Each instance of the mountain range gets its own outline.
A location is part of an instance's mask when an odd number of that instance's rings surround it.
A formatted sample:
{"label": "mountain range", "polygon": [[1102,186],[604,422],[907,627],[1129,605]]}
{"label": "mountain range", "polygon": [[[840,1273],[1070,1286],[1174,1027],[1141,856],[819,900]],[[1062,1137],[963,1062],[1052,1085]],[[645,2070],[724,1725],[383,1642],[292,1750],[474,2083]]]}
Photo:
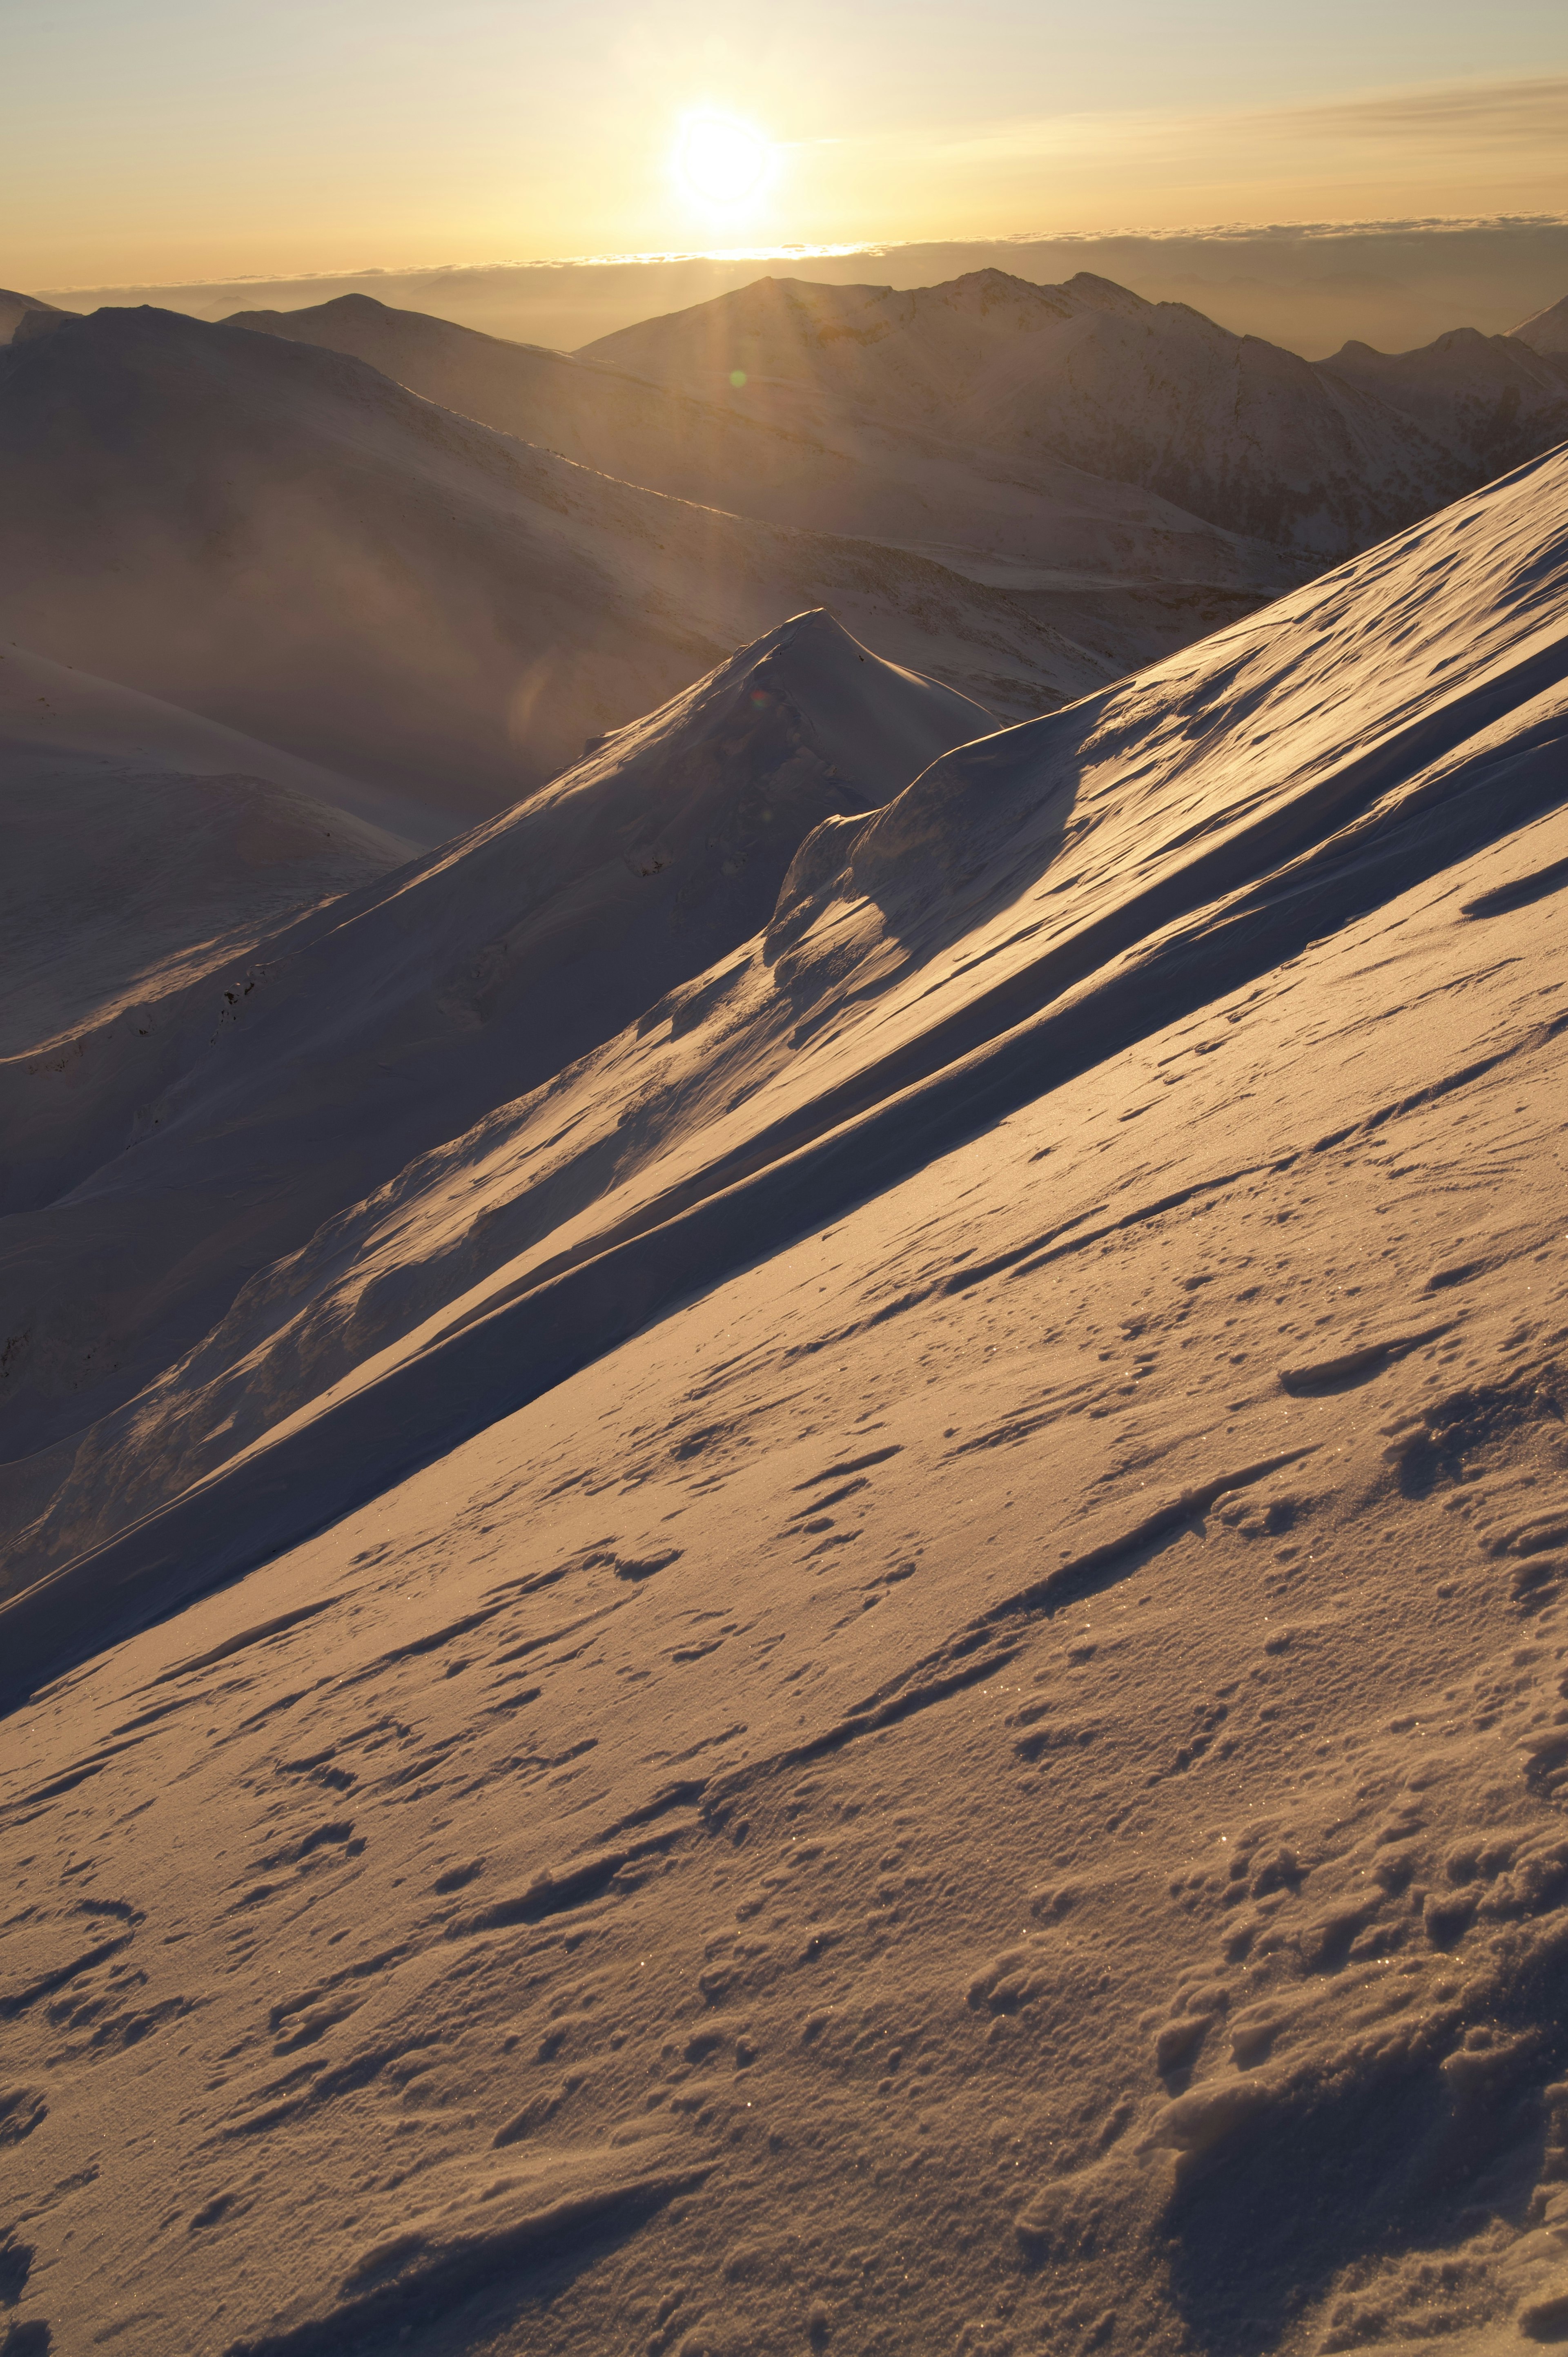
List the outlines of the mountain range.
{"label": "mountain range", "polygon": [[825,405],[912,424],[1007,456],[1037,454],[1148,490],[1220,528],[1322,561],[1337,559],[1568,436],[1568,382],[1547,356],[1514,339],[1461,331],[1391,361],[1355,345],[1316,365],[1256,338],[1231,334],[1181,303],[1153,303],[1087,273],[1050,288],[988,270],[936,288],[844,287],[769,278],[692,310],[628,328],[588,345],[585,356],[711,393],[727,385],[748,412],[781,420],[813,419]]}
{"label": "mountain range", "polygon": [[1551,217],[1507,221],[1442,221],[1219,227],[1196,232],[953,240],[784,251],[772,259],[741,253],[585,256],[575,262],[390,269],[113,287],[45,287],[47,300],[76,311],[146,302],[216,320],[242,307],[291,310],[351,292],[371,295],[391,307],[432,314],[510,339],[569,350],[635,323],[691,307],[743,285],[766,267],[844,285],[889,279],[901,288],[930,287],[989,267],[1045,285],[1086,271],[1155,299],[1192,304],[1226,328],[1267,339],[1307,358],[1323,358],[1354,339],[1390,352],[1420,347],[1460,322],[1501,334],[1554,300],[1568,279],[1568,223]]}
{"label": "mountain range", "polygon": [[354,296],[292,313],[238,313],[232,323],[351,353],[432,400],[606,473],[768,522],[847,533],[924,554],[970,578],[1002,588],[1121,669],[1242,612],[1305,569],[1285,552],[1220,530],[1133,486],[1042,455],[994,451],[943,426],[929,431],[894,404],[878,410],[823,399],[805,416],[772,417],[736,399],[726,375],[688,390],[633,366],[533,350]]}
{"label": "mountain range", "polygon": [[725,2357],[810,2346],[1097,2348],[1399,2350],[1437,2330],[1466,2357],[1558,2333],[1562,2309],[1565,1508],[1562,1087],[1568,455],[1538,458],[1198,643],[1031,722],[972,736],[973,707],[878,659],[821,613],[776,628],[519,805],[273,931],[258,952],[5,1067],[18,1211],[6,1223],[9,1591],[0,1609],[14,1910],[5,1928],[5,2280],[16,2344],[295,2357],[419,2340],[446,2357],[656,2345]]}
{"label": "mountain range", "polygon": [[133,685],[383,790],[392,829],[436,840],[456,822],[511,802],[577,758],[586,738],[639,717],[743,642],[806,606],[827,601],[886,656],[946,678],[1005,717],[1065,700],[1115,670],[1004,597],[918,555],[856,538],[781,529],[641,490],[432,405],[358,361],[281,339],[151,312],[102,312],[0,350],[0,628],[39,653]]}
{"label": "mountain range", "polygon": [[243,314],[224,327],[144,310],[77,317],[14,297],[20,337],[0,354],[0,625],[18,641],[360,780],[392,834],[426,842],[556,775],[589,738],[623,725],[789,614],[824,602],[878,654],[945,680],[1004,721],[1060,703],[1214,628],[1568,433],[1568,381],[1548,348],[1461,331],[1393,359],[1354,345],[1318,365],[1085,274],[1050,289],[988,271],[914,293],[771,280],[599,341],[576,357],[514,345],[354,296],[295,314]]}
{"label": "mountain range", "polygon": [[1568,832],[1568,448],[1553,447],[1560,322],[1309,365],[1094,280],[1043,289],[987,274],[907,296],[771,282],[569,357],[350,302],[278,322],[23,307],[0,362],[0,902],[9,952],[0,1073],[0,1805],[9,1842],[0,1951],[0,2295],[6,2355],[305,2357],[417,2347],[427,2357],[904,2357],[908,2350],[1188,2357],[1491,2357],[1568,2333],[1568,1291],[1563,1107]]}

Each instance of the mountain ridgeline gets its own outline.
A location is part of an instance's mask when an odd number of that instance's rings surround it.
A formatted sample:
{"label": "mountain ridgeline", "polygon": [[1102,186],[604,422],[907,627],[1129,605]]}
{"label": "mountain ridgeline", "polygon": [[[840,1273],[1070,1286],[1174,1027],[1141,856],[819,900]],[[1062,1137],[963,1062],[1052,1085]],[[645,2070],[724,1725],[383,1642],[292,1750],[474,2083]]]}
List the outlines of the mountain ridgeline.
{"label": "mountain ridgeline", "polygon": [[993,270],[926,290],[832,286],[768,278],[703,307],[600,339],[583,354],[664,382],[708,391],[736,380],[743,405],[781,419],[829,404],[908,423],[1014,457],[1046,456],[1150,491],[1223,529],[1326,561],[1339,559],[1568,436],[1568,383],[1548,352],[1514,339],[1461,331],[1392,361],[1356,344],[1316,365],[1255,337],[1233,335],[1183,304],[1154,303],[1086,273],[1059,286],[1038,286]]}
{"label": "mountain ridgeline", "polygon": [[1568,883],[1568,471],[1560,322],[1313,366],[1092,278],[1041,288],[991,273],[907,295],[769,282],[573,356],[510,346],[358,299],[249,325],[21,306],[0,367],[0,1623],[2,2357],[1496,2357],[1568,2339],[1568,1280],[1563,1164]]}

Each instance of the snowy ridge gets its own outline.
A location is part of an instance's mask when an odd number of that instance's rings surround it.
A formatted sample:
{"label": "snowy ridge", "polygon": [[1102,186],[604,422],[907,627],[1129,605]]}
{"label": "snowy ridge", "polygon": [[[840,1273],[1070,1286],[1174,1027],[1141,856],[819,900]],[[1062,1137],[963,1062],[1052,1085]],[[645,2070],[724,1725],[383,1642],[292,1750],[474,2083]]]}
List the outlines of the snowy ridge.
{"label": "snowy ridge", "polygon": [[[323,1253],[343,1252],[360,1199],[399,1187],[403,1167],[595,1048],[764,925],[800,843],[828,813],[874,808],[948,747],[988,727],[988,716],[954,692],[879,662],[822,612],[798,618],[605,746],[531,801],[328,906],[81,1032],[0,1065],[9,1155],[4,1275],[6,1332],[23,1338],[6,1360],[7,1511],[31,1520],[40,1482],[64,1481],[68,1512],[124,1512],[143,1478],[166,1486],[168,1469],[137,1445],[102,1493],[85,1463],[120,1447],[106,1426],[78,1457],[81,1431],[154,1382],[155,1411],[200,1420],[182,1361],[216,1318],[229,1318],[198,1352],[199,1392],[225,1368],[244,1392],[233,1413],[253,1420],[273,1387],[250,1362],[261,1332],[288,1322],[307,1278],[311,1233],[324,1222]],[[105,1286],[116,1253],[136,1268],[134,1292]],[[272,1291],[257,1276],[283,1254]]]}
{"label": "snowy ridge", "polygon": [[[1312,940],[1530,818],[1559,797],[1568,640],[1560,617],[1568,545],[1568,459],[1541,460],[1213,640],[1095,699],[942,758],[876,815],[808,841],[768,930],[618,1035],[429,1156],[242,1310],[217,1353],[233,1368],[200,1404],[206,1351],[109,1428],[65,1480],[65,1529],[78,1528],[113,1464],[184,1465],[200,1477],[188,1494],[49,1577],[7,1609],[17,1644],[46,1651],[88,1594],[130,1611],[254,1559],[550,1387],[700,1285],[878,1191],[1016,1106],[1122,1052],[1148,1029],[1274,969]],[[279,1421],[226,1468],[213,1464],[203,1425],[232,1439],[262,1404]]]}
{"label": "snowy ridge", "polygon": [[[1233,335],[1184,304],[1152,303],[1086,272],[1059,286],[1038,286],[993,269],[911,292],[769,278],[702,306],[598,339],[585,355],[708,393],[738,369],[747,380],[738,400],[760,417],[807,417],[824,403],[909,420],[1008,455],[1048,457],[1148,490],[1222,529],[1326,562],[1344,556],[1563,436],[1568,415],[1552,372],[1488,338],[1484,403],[1467,387],[1455,410],[1451,337],[1395,364],[1354,357],[1314,365],[1258,338]],[[1494,414],[1511,385],[1500,434],[1464,408]],[[1519,415],[1520,382],[1531,396]]]}

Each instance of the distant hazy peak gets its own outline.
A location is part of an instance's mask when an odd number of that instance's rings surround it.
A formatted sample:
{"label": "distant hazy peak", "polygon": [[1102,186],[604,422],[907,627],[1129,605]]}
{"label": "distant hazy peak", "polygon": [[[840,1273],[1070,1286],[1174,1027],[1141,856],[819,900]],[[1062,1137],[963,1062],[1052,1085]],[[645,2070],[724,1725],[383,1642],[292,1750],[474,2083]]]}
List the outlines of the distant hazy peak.
{"label": "distant hazy peak", "polygon": [[1449,329],[1423,347],[1394,353],[1384,352],[1358,340],[1348,341],[1335,355],[1311,364],[1320,371],[1349,378],[1359,373],[1379,382],[1425,378],[1431,384],[1518,382],[1521,388],[1532,386],[1547,401],[1563,398],[1560,371],[1552,356],[1513,336],[1490,336],[1467,326]]}
{"label": "distant hazy peak", "polygon": [[66,324],[71,315],[58,311],[50,307],[33,307],[24,312],[13,329],[11,339],[13,343],[21,343],[51,334]]}
{"label": "distant hazy peak", "polygon": [[261,310],[241,311],[227,315],[221,325],[271,332],[277,323],[307,321],[381,324],[415,320],[422,326],[446,326],[451,323],[436,320],[429,315],[398,310],[371,296],[352,291],[318,304],[290,310]]}
{"label": "distant hazy peak", "polygon": [[[12,340],[17,336],[25,320],[45,317],[65,318],[73,316],[37,296],[0,287],[0,345]],[[27,332],[36,333],[41,330],[34,328]]]}
{"label": "distant hazy peak", "polygon": [[1151,313],[1160,307],[1113,282],[1091,273],[1079,272],[1058,290],[1047,289],[1042,291],[1066,293],[1080,304],[1124,317],[1133,317]]}
{"label": "distant hazy peak", "polygon": [[89,314],[45,317],[26,340],[43,342],[48,351],[16,351],[8,364],[1,352],[0,361],[17,377],[36,366],[48,370],[58,382],[89,383],[106,361],[162,371],[169,389],[194,382],[196,371],[208,382],[253,389],[278,373],[299,394],[353,382],[363,398],[396,400],[399,391],[371,364],[325,345],[276,339],[278,350],[258,356],[252,339],[234,333],[232,322],[207,322],[187,314],[146,304],[123,307],[103,306]]}
{"label": "distant hazy peak", "polygon": [[[991,266],[925,287],[850,285],[766,275],[699,305],[614,333],[583,347],[575,357],[665,378],[722,377],[738,368],[754,379],[779,380],[805,371],[814,377],[827,356],[892,344],[904,346],[914,371],[894,401],[929,404],[938,382],[1015,342],[1080,321],[1146,319],[1175,313],[1176,307],[1155,305],[1093,274],[1080,273],[1065,286],[1042,285]],[[1232,340],[1205,322],[1210,336]],[[867,382],[861,397],[875,399]]]}

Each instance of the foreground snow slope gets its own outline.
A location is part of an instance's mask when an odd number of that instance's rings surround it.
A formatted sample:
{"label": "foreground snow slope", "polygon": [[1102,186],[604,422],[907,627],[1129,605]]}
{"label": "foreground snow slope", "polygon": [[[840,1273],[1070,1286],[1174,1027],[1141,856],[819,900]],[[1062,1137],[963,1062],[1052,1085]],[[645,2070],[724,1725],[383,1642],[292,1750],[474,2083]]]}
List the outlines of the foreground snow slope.
{"label": "foreground snow slope", "polygon": [[[805,1165],[792,1200],[711,1239],[691,1298],[324,1532],[38,1693],[2,1729],[12,1900],[4,1931],[5,2287],[17,2348],[310,2357],[412,2347],[444,2357],[797,2357],[800,2350],[1064,2352],[1508,2352],[1560,2337],[1568,2310],[1566,1727],[1568,1247],[1563,1246],[1563,817],[1555,475],[1541,469],[1359,566],[1261,630],[1036,736],[1031,797],[1017,739],[942,768],[861,837],[858,892],[830,878],[800,941],[845,941],[838,1021],[885,956],[857,1054],[919,1036],[912,1005],[972,1008],[1010,929],[1084,943],[1088,919],[1273,832],[1274,865],[1101,964],[1012,1054],[971,1063],[895,1157],[864,1127],[835,1200]],[[208,1572],[266,1496],[236,1484],[183,1565]],[[1052,778],[1064,850],[1040,865]],[[351,1448],[395,1413],[388,1386]]]}
{"label": "foreground snow slope", "polygon": [[[105,1626],[257,1559],[618,1344],[694,1288],[876,1192],[948,1146],[1223,991],[1241,988],[1352,915],[1524,822],[1560,797],[1568,670],[1568,457],[1538,462],[1237,628],[1101,696],[950,754],[872,817],[827,819],[798,853],[768,929],[612,1036],[548,1035],[549,1071],[515,1061],[518,1093],[504,1101],[511,1034],[476,1036],[467,1066],[492,1093],[485,1114],[459,1135],[450,1094],[392,1184],[349,1209],[347,1143],[319,1114],[322,1100],[350,1105],[355,1154],[366,1133],[410,1140],[407,1046],[386,1080],[368,1076],[359,1014],[338,1060],[339,1007],[381,1004],[382,965],[354,962],[351,929],[326,948],[338,981],[313,992],[317,952],[282,969],[278,1013],[264,975],[236,1027],[257,1043],[200,1084],[163,1133],[13,1225],[11,1288],[32,1287],[36,1370],[13,1411],[13,1583],[38,1582],[9,1614],[19,1658],[38,1659],[86,1618]],[[286,1166],[295,1222],[303,1189],[334,1188],[334,1216],[267,1270],[247,1227],[252,1276],[209,1333],[193,1332],[188,1235],[233,1161],[237,1124],[252,1184]],[[110,1416],[82,1434],[95,1298],[132,1236],[145,1288],[141,1378],[99,1389]],[[413,1030],[429,1069],[464,1061],[458,1043],[483,1006],[467,986]],[[51,1150],[72,1106],[51,1078],[27,1076],[26,1099]],[[299,1053],[300,999],[335,1010],[309,1054]],[[288,1081],[256,1092],[270,1056]],[[166,1295],[146,1272],[167,1251]]]}
{"label": "foreground snow slope", "polygon": [[1010,718],[1054,705],[1115,672],[1005,597],[917,555],[727,516],[621,483],[433,406],[356,361],[281,339],[147,310],[101,312],[0,351],[0,622],[43,652],[136,685],[429,805],[451,828],[511,802],[581,756],[585,739],[646,713],[742,645],[804,608],[826,603],[881,655],[948,678]]}

